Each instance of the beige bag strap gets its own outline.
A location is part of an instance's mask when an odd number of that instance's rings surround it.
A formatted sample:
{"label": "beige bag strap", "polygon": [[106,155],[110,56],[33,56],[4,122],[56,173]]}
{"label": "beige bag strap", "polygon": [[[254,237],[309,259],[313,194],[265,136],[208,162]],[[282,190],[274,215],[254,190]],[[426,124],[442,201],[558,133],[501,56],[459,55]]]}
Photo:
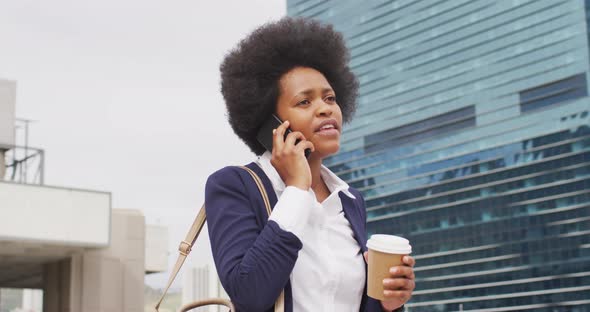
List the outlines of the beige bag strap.
{"label": "beige bag strap", "polygon": [[[161,297],[155,307],[155,311],[159,311],[159,308],[166,294],[191,250],[206,221],[205,205],[203,204],[184,240],[180,243],[179,250],[179,255],[170,276],[166,287]],[[236,311],[233,305],[230,301],[223,299],[207,299],[188,304],[181,308],[181,311],[187,311],[193,308],[210,304],[217,304],[224,305],[230,308],[230,311]],[[262,182],[257,174],[253,171],[245,166],[241,166],[241,168],[247,171],[253,178],[262,196],[268,215],[270,216],[271,210],[269,198]],[[275,312],[284,312],[284,289],[275,302]]]}
{"label": "beige bag strap", "polygon": [[[257,174],[246,166],[240,166],[244,169],[250,174],[256,183],[258,187],[263,198],[263,199],[269,218],[271,213],[271,208],[269,199],[266,191],[262,182]],[[279,296],[275,302],[274,309],[275,312],[284,312],[284,290],[282,290]]]}

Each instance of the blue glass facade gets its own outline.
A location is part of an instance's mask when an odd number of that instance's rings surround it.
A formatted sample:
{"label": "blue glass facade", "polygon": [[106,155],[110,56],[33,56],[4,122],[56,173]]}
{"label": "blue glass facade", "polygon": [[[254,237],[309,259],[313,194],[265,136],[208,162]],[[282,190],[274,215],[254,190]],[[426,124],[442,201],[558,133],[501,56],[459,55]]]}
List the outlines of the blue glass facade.
{"label": "blue glass facade", "polygon": [[489,0],[325,1],[287,0],[288,15],[315,18],[331,24],[343,33],[351,52],[351,66],[361,82],[359,104],[355,118],[344,130],[341,151],[324,163],[362,193],[367,203],[369,233],[388,233],[408,237],[414,248],[417,287],[407,309],[414,311],[590,311],[590,163],[589,32],[590,0],[539,1],[515,0]]}

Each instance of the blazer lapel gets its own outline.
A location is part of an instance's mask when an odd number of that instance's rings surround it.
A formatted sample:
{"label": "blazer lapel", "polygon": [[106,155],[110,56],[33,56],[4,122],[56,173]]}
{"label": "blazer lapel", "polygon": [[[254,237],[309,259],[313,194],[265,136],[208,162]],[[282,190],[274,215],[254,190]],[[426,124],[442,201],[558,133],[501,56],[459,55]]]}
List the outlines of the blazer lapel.
{"label": "blazer lapel", "polygon": [[360,211],[361,207],[358,205],[357,200],[351,198],[342,192],[339,192],[339,196],[341,200],[345,216],[351,225],[355,238],[361,249],[363,252],[366,251],[366,240],[365,225],[363,224],[363,220]]}

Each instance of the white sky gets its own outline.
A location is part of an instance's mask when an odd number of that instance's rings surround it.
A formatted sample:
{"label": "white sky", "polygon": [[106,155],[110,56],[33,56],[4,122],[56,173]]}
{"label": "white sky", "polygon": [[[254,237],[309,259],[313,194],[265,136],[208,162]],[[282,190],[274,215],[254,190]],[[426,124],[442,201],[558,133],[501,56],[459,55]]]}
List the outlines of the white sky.
{"label": "white sky", "polygon": [[[249,163],[255,157],[233,133],[226,120],[224,103],[219,90],[219,64],[225,53],[250,31],[266,21],[278,19],[286,13],[285,0],[220,1],[184,0],[51,0],[0,0],[0,78],[17,81],[17,117],[38,120],[31,126],[30,145],[46,150],[45,184],[112,192],[113,207],[140,209],[145,214],[147,223],[167,225],[170,230],[170,263],[174,259],[177,244],[184,236],[203,200],[204,184],[208,175],[223,166]],[[159,287],[167,277],[165,273],[147,277],[148,284]],[[193,264],[202,262],[197,249],[191,256]]]}

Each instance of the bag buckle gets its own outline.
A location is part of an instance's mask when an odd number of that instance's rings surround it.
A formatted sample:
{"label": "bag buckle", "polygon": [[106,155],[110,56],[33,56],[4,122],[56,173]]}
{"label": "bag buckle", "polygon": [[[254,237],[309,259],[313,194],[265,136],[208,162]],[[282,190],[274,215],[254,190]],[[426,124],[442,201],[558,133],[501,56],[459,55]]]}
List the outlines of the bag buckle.
{"label": "bag buckle", "polygon": [[188,256],[188,255],[191,251],[192,247],[191,244],[185,241],[182,241],[179,246],[179,250],[180,254],[185,255],[183,256]]}

